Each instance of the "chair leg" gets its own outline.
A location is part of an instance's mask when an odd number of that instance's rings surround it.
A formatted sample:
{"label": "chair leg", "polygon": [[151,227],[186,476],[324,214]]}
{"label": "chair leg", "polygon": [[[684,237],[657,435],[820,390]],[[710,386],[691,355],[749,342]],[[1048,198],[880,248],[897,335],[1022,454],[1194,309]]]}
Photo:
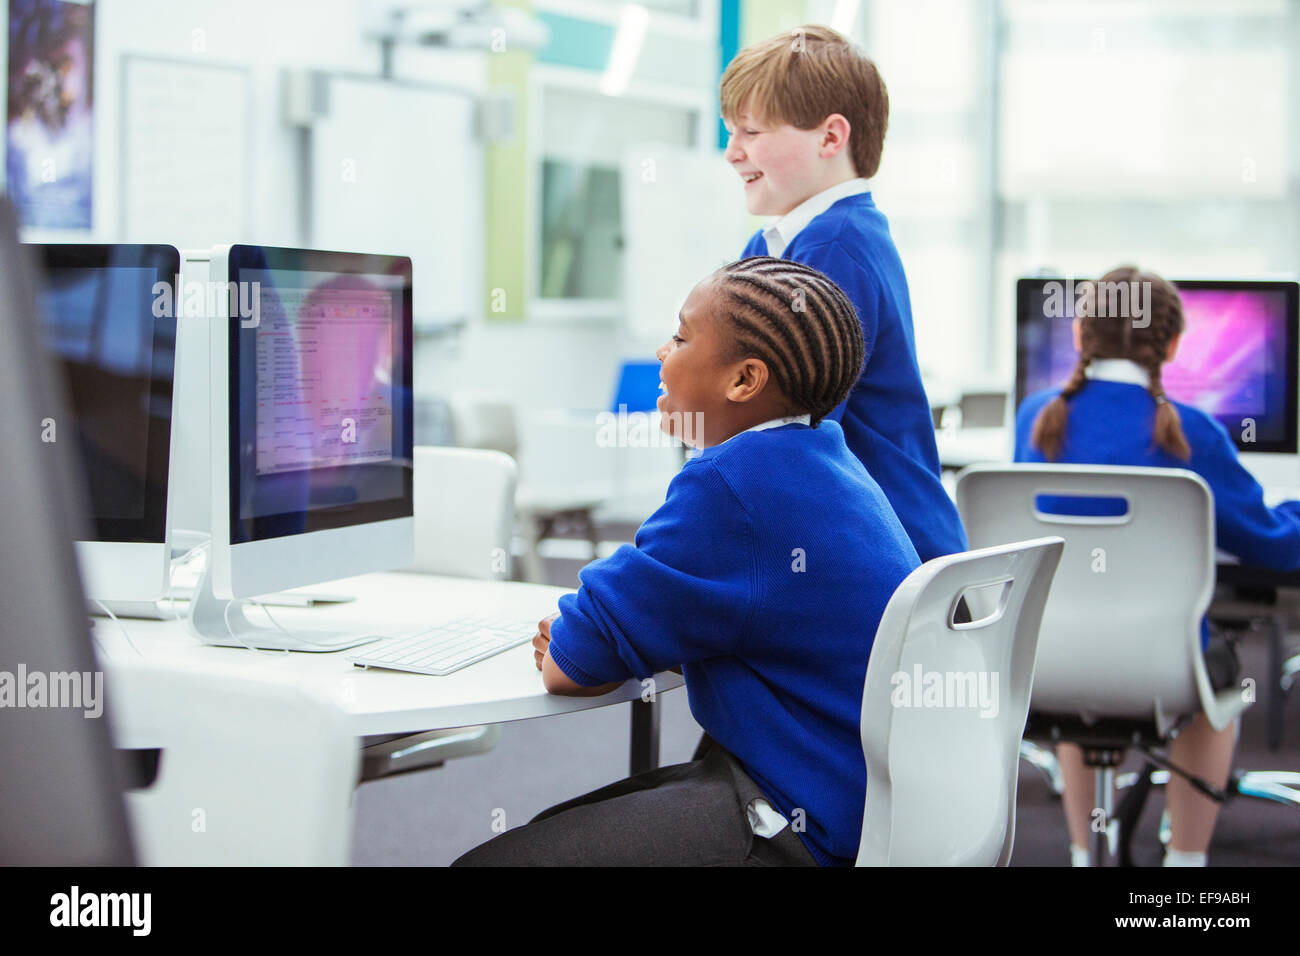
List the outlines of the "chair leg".
{"label": "chair leg", "polygon": [[1099,827],[1096,819],[1090,822],[1091,835],[1090,840],[1090,862],[1093,867],[1112,866],[1113,862],[1111,857],[1112,843],[1111,835],[1115,822],[1113,818],[1114,765],[1096,766],[1095,775],[1094,806],[1102,812],[1101,821],[1103,825]]}
{"label": "chair leg", "polygon": [[1134,866],[1131,853],[1131,842],[1153,784],[1153,774],[1160,772],[1148,761],[1136,775],[1130,787],[1125,788],[1116,811],[1116,822],[1118,829],[1118,865],[1124,867]]}
{"label": "chair leg", "polygon": [[1300,773],[1284,771],[1248,771],[1233,773],[1229,783],[1230,794],[1250,797],[1300,807]]}
{"label": "chair leg", "polygon": [[1285,628],[1280,617],[1274,614],[1267,622],[1268,634],[1268,698],[1265,703],[1266,711],[1266,743],[1270,752],[1276,752],[1281,746],[1283,730],[1285,694],[1283,685],[1284,677],[1282,642]]}

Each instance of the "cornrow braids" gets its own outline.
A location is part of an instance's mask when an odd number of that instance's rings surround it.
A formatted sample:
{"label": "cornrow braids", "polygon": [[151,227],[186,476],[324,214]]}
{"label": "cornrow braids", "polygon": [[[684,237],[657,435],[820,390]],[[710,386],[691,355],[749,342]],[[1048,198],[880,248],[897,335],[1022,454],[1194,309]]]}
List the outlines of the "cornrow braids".
{"label": "cornrow braids", "polygon": [[[1191,456],[1177,409],[1166,397],[1162,382],[1162,369],[1171,342],[1186,328],[1180,298],[1174,286],[1163,278],[1130,265],[1111,270],[1099,281],[1086,284],[1077,317],[1081,325],[1081,353],[1078,365],[1059,395],[1045,406],[1034,423],[1031,441],[1050,460],[1056,460],[1062,448],[1068,412],[1066,403],[1085,383],[1087,366],[1093,359],[1125,358],[1146,369],[1150,382],[1148,390],[1156,405],[1153,439],[1158,448],[1185,461]],[[1139,311],[1133,298],[1143,289],[1150,290],[1144,313]],[[1117,314],[1111,314],[1117,301],[1124,304]]]}
{"label": "cornrow braids", "polygon": [[773,380],[797,413],[809,413],[813,427],[848,397],[866,361],[866,349],[856,309],[838,286],[821,272],[791,260],[753,256],[722,267],[715,274],[723,311],[733,333],[733,358],[756,357],[766,363]]}

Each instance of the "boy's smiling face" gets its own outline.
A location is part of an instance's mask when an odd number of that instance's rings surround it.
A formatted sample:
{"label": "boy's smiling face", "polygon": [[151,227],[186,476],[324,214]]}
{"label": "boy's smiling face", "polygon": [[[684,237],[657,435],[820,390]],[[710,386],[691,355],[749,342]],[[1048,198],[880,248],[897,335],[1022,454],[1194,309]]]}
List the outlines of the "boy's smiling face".
{"label": "boy's smiling face", "polygon": [[783,216],[812,196],[854,174],[844,146],[848,133],[847,122],[837,113],[818,126],[805,131],[789,124],[763,124],[747,110],[736,117],[723,120],[730,135],[724,157],[740,175],[744,185],[747,211],[753,215]]}
{"label": "boy's smiling face", "polygon": [[662,430],[696,448],[714,446],[756,424],[789,414],[789,403],[769,379],[767,366],[757,358],[733,358],[725,322],[718,314],[719,298],[712,276],[696,285],[681,308],[677,333],[656,352],[661,364],[662,393],[657,401]]}

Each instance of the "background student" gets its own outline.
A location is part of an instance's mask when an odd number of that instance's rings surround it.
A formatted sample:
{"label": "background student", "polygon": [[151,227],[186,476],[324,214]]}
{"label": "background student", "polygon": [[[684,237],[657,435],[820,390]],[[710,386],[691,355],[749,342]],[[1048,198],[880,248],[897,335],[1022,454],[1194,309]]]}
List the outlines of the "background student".
{"label": "background student", "polygon": [[841,288],[857,310],[869,359],[847,400],[827,416],[841,424],[849,447],[884,491],[923,561],[966,549],[966,538],[957,510],[942,485],[932,415],[919,373],[907,281],[885,217],[873,202],[869,180],[880,164],[889,111],[887,89],[874,63],[836,31],[811,24],[743,49],[726,68],[720,87],[721,111],[730,136],[725,156],[743,180],[747,208],[751,214],[778,217],[750,240],[742,256],[767,255],[798,261],[825,273]]}
{"label": "background student", "polygon": [[[1181,300],[1174,286],[1157,275],[1125,265],[1104,275],[1102,283],[1149,283],[1148,314],[1141,319],[1096,315],[1096,297],[1081,297],[1082,311],[1072,324],[1079,361],[1066,385],[1027,397],[1017,412],[1016,461],[1185,468],[1202,476],[1213,491],[1217,547],[1253,565],[1284,570],[1300,569],[1300,502],[1285,502],[1273,509],[1265,505],[1262,487],[1240,463],[1236,446],[1221,423],[1196,408],[1168,399],[1162,384],[1162,367],[1175,358],[1185,326]],[[1219,805],[1175,774],[1166,788],[1172,830],[1165,865],[1204,865]],[[1224,787],[1230,768],[1239,724],[1215,731],[1200,713],[1171,744],[1171,761],[1218,787]],[[1075,864],[1087,864],[1088,818],[1093,804],[1091,776],[1076,745],[1058,744],[1058,754],[1066,785],[1064,802]]]}
{"label": "background student", "polygon": [[[880,488],[847,447],[841,427],[825,416],[842,402],[863,366],[864,344],[852,306],[832,282],[808,267],[772,258],[752,258],[724,268],[698,285],[682,307],[678,332],[659,350],[665,391],[658,402],[667,428],[702,420],[703,434],[689,437],[702,451],[672,481],[664,505],[639,529],[635,542],[582,569],[580,591],[561,598],[558,618],[542,622],[534,645],[547,689],[558,694],[603,694],[624,681],[681,666],[693,716],[716,742],[701,759],[635,776],[551,809],[461,857],[458,864],[544,864],[847,865],[857,857],[867,774],[858,731],[866,668],[880,616],[898,585],[920,561]],[[795,295],[802,297],[803,311],[790,307]]]}

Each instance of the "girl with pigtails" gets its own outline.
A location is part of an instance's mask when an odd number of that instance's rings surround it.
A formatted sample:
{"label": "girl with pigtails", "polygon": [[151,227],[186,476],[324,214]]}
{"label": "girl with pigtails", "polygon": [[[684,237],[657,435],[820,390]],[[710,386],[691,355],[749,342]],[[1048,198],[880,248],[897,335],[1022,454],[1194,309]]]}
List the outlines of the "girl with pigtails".
{"label": "girl with pigtails", "polygon": [[[1270,509],[1265,503],[1263,489],[1239,461],[1237,447],[1222,424],[1200,410],[1167,397],[1162,382],[1162,367],[1175,358],[1185,327],[1182,303],[1175,286],[1158,276],[1127,265],[1110,271],[1098,283],[1140,284],[1148,291],[1145,315],[1107,315],[1100,295],[1082,295],[1072,327],[1078,362],[1066,385],[1028,396],[1017,411],[1016,461],[1182,468],[1198,473],[1213,491],[1217,548],[1251,565],[1278,570],[1300,570],[1300,502],[1289,501]],[[1164,865],[1204,866],[1219,805],[1176,775],[1166,788],[1172,833]],[[1201,713],[1173,740],[1171,762],[1221,788],[1227,783],[1239,724],[1215,731]],[[1058,744],[1058,756],[1065,781],[1064,804],[1070,832],[1072,862],[1086,866],[1092,781],[1077,745]]]}

